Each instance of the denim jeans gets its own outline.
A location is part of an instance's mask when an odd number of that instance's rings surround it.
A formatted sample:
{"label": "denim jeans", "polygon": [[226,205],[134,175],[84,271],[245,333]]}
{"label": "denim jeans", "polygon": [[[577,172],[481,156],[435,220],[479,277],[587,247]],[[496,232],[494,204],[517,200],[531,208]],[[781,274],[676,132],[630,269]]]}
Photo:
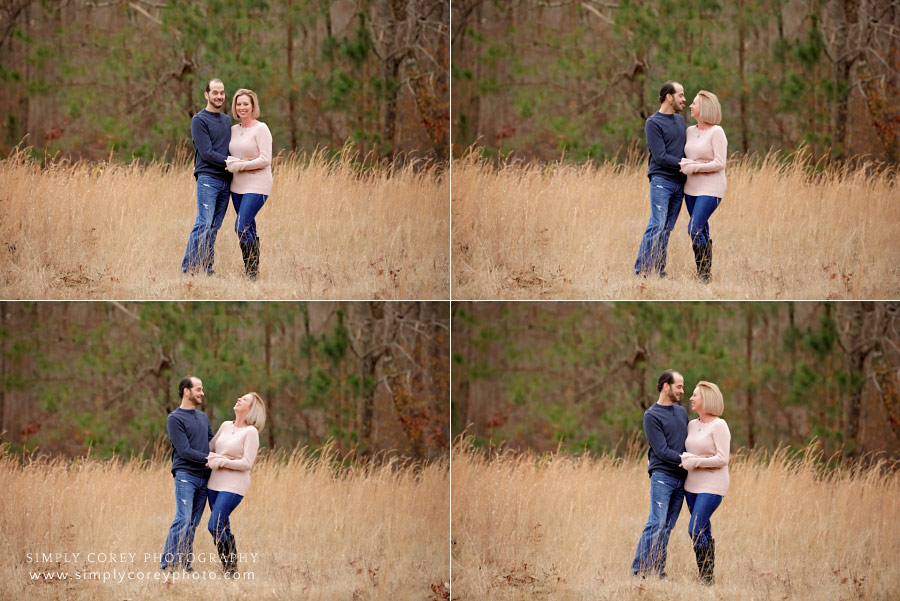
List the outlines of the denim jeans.
{"label": "denim jeans", "polygon": [[232,193],[231,197],[237,216],[235,223],[235,232],[238,234],[240,243],[248,244],[253,242],[257,237],[255,217],[266,201],[269,196],[265,195],[252,193],[242,194]]}
{"label": "denim jeans", "polygon": [[190,568],[193,550],[193,542],[196,529],[199,526],[205,505],[207,494],[207,479],[199,477],[182,470],[177,470],[174,475],[176,511],[175,518],[166,537],[161,565],[161,569],[165,570],[168,566],[180,564],[186,568]]}
{"label": "denim jeans", "polygon": [[211,513],[208,525],[208,529],[215,542],[219,542],[231,536],[229,516],[240,503],[243,497],[234,493],[215,491],[210,489],[207,494]]}
{"label": "denim jeans", "polygon": [[670,535],[676,524],[684,498],[684,480],[655,470],[650,477],[650,514],[639,541],[632,566],[632,574],[637,574],[649,571],[663,576],[667,557],[667,547]]}
{"label": "denim jeans", "polygon": [[650,220],[642,238],[636,262],[634,268],[636,275],[651,271],[664,276],[666,263],[667,247],[669,237],[675,226],[680,211],[683,198],[683,184],[668,179],[660,176],[653,176],[650,181]]}
{"label": "denim jeans", "polygon": [[691,516],[689,527],[689,535],[694,545],[704,547],[709,545],[712,538],[710,517],[719,506],[723,499],[721,495],[702,493],[696,493],[685,492],[685,497]]}
{"label": "denim jeans", "polygon": [[199,174],[197,181],[197,218],[190,234],[182,264],[182,271],[186,272],[201,269],[211,274],[214,260],[214,247],[218,231],[221,226],[228,207],[228,201],[230,193],[230,182],[222,180],[206,174]]}
{"label": "denim jeans", "polygon": [[709,196],[695,196],[685,195],[685,202],[690,218],[688,229],[689,234],[693,245],[700,246],[706,246],[710,236],[708,221],[711,215],[717,208],[721,202],[721,198]]}

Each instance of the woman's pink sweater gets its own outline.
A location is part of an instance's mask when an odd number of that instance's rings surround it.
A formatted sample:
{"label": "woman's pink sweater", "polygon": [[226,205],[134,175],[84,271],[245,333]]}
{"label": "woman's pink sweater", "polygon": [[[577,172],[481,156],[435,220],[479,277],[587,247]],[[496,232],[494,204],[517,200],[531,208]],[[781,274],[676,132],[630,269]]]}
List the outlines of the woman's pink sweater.
{"label": "woman's pink sweater", "polygon": [[248,491],[250,483],[250,471],[257,455],[259,444],[259,434],[255,426],[236,428],[232,421],[226,421],[220,427],[214,438],[210,440],[210,452],[229,457],[224,459],[214,456],[209,459],[209,465],[213,469],[207,485],[209,489],[222,492],[229,492],[244,496]]}
{"label": "woman's pink sweater", "polygon": [[695,125],[687,128],[684,152],[686,159],[681,160],[681,171],[688,175],[683,192],[691,196],[711,196],[724,199],[727,185],[725,170],[727,154],[727,140],[723,128],[718,125],[702,130]]}
{"label": "woman's pink sweater", "polygon": [[705,424],[696,419],[689,422],[687,438],[685,442],[686,452],[681,455],[683,467],[689,471],[685,484],[685,491],[697,494],[702,493],[725,495],[728,489],[730,480],[728,470],[731,436],[727,423],[722,418],[717,418],[711,422]]}
{"label": "woman's pink sweater", "polygon": [[270,195],[273,183],[273,177],[271,168],[272,152],[272,135],[266,124],[261,121],[252,127],[244,129],[240,123],[233,126],[229,150],[229,154],[242,160],[237,163],[239,170],[234,173],[230,188],[232,193],[245,194],[250,193]]}

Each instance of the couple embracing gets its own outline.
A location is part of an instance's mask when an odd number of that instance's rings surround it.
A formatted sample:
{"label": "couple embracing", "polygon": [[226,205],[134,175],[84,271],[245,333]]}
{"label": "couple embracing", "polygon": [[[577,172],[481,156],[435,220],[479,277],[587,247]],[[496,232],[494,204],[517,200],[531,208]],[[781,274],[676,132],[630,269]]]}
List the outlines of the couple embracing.
{"label": "couple embracing", "polygon": [[195,149],[194,172],[196,183],[197,217],[189,238],[181,267],[183,273],[195,274],[200,271],[213,275],[214,249],[217,233],[225,217],[230,197],[236,212],[235,231],[238,236],[246,275],[253,281],[259,272],[260,242],[257,234],[255,218],[271,192],[273,181],[271,166],[272,152],[272,135],[266,124],[257,120],[260,115],[259,101],[255,92],[243,88],[236,91],[232,101],[232,114],[241,122],[232,126],[231,118],[224,112],[226,99],[224,83],[215,77],[207,83],[205,91],[207,106],[191,119],[191,134]]}
{"label": "couple embracing", "polygon": [[205,395],[200,378],[189,376],[179,382],[179,393],[183,402],[167,417],[167,429],[172,445],[172,472],[174,479],[176,514],[165,541],[161,564],[162,571],[179,569],[190,572],[193,555],[193,539],[208,501],[211,513],[207,527],[214,540],[226,577],[235,577],[237,573],[237,552],[235,540],[230,528],[230,516],[250,489],[250,473],[259,448],[259,432],[263,429],[266,419],[266,405],[257,393],[251,392],[239,398],[234,406],[235,420],[223,422],[214,436],[207,414],[197,409],[203,405]]}
{"label": "couple embracing", "polygon": [[652,272],[664,278],[669,235],[674,228],[683,200],[690,217],[688,229],[699,280],[703,283],[711,282],[712,244],[708,221],[723,199],[726,189],[725,171],[727,152],[727,139],[721,126],[722,112],[719,101],[715,94],[704,90],[699,91],[690,106],[690,115],[698,123],[685,130],[685,122],[680,113],[686,104],[684,90],[680,82],[667,81],[659,91],[660,109],[646,120],[645,132],[649,153],[648,177],[650,181],[651,216],[640,245],[634,269],[636,275],[645,277]]}
{"label": "couple embracing", "polygon": [[698,382],[690,398],[692,410],[699,416],[689,422],[686,410],[679,404],[684,391],[684,377],[674,370],[667,370],[658,378],[659,399],[644,413],[643,426],[649,445],[650,515],[639,541],[632,566],[632,575],[644,577],[652,573],[664,579],[669,536],[675,525],[682,507],[682,502],[686,500],[691,516],[688,531],[691,539],[701,582],[712,585],[714,578],[715,548],[710,519],[721,503],[729,487],[728,467],[731,437],[727,423],[719,417],[724,411],[723,397],[717,385],[703,381]]}

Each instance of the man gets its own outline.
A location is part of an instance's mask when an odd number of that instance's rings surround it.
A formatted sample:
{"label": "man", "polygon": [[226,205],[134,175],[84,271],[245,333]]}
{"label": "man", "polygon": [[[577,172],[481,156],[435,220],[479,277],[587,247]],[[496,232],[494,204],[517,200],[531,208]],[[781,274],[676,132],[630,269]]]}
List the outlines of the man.
{"label": "man", "polygon": [[190,573],[194,535],[201,519],[207,498],[207,484],[211,471],[206,465],[209,452],[209,443],[214,434],[206,414],[196,409],[203,404],[204,394],[201,380],[188,375],[179,382],[179,391],[182,401],[180,407],[170,413],[167,419],[167,430],[173,449],[171,470],[174,477],[176,508],[175,518],[166,539],[161,564],[162,571],[179,565]]}
{"label": "man", "polygon": [[659,400],[644,413],[643,426],[650,448],[648,453],[650,482],[650,515],[638,544],[632,567],[632,574],[646,577],[647,573],[654,573],[664,579],[668,540],[679,515],[684,497],[684,483],[688,473],[680,467],[681,454],[685,452],[685,441],[687,434],[688,415],[685,409],[678,404],[684,392],[684,381],[681,374],[672,370],[666,370],[659,376],[657,388],[659,392]]}
{"label": "man", "polygon": [[182,264],[182,272],[193,274],[202,269],[209,275],[213,275],[214,247],[217,233],[222,224],[229,203],[232,174],[225,169],[231,137],[231,119],[221,111],[225,105],[225,89],[222,81],[214,78],[207,83],[205,94],[207,106],[193,117],[191,123],[191,133],[195,151],[194,175],[197,182],[197,218],[190,234]]}
{"label": "man", "polygon": [[686,177],[680,170],[680,162],[683,157],[686,138],[686,127],[684,119],[679,113],[686,103],[683,88],[678,82],[668,81],[662,87],[659,94],[661,105],[658,111],[648,118],[645,125],[645,135],[650,153],[648,175],[650,182],[650,220],[642,239],[634,269],[636,274],[645,277],[652,271],[664,278],[669,235],[674,228],[683,200]]}

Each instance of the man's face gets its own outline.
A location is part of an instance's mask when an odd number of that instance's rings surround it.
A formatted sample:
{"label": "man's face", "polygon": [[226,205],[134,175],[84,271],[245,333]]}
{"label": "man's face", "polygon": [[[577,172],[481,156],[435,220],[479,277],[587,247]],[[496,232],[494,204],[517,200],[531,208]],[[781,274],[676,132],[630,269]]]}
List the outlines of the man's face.
{"label": "man's face", "polygon": [[198,405],[202,405],[204,396],[203,386],[201,380],[194,378],[192,381],[192,387],[188,391],[188,397],[190,401]]}
{"label": "man's face", "polygon": [[213,82],[209,84],[210,91],[205,93],[205,97],[211,105],[217,109],[221,109],[225,102],[225,90],[224,85],[220,82]]}
{"label": "man's face", "polygon": [[672,109],[677,112],[681,112],[683,110],[686,101],[683,86],[678,83],[674,83],[675,93],[666,96]]}
{"label": "man's face", "polygon": [[676,372],[673,377],[673,383],[668,385],[668,399],[674,402],[680,402],[684,392],[684,383],[683,376]]}

